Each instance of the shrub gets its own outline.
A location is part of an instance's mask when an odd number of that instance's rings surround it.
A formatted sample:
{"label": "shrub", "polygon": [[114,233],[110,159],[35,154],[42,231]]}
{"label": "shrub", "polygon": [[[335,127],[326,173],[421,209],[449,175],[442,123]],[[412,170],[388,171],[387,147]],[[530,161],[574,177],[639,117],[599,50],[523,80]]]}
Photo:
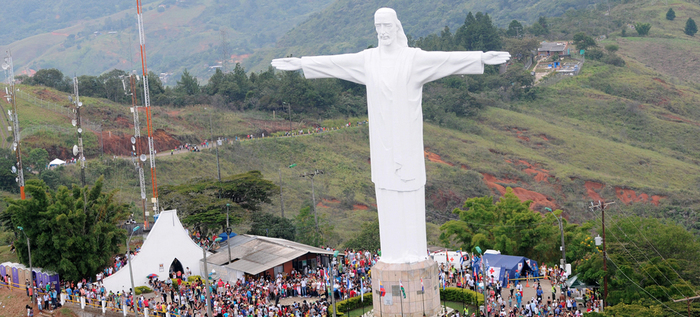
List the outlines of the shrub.
{"label": "shrub", "polygon": [[475,298],[478,301],[477,306],[483,304],[484,300],[484,295],[467,289],[458,288],[454,287],[449,287],[443,290],[440,290],[440,300],[450,301],[455,302],[460,302],[468,304],[472,304],[475,302]]}
{"label": "shrub", "polygon": [[338,312],[345,313],[352,310],[373,305],[372,293],[364,293],[364,302],[362,301],[360,296],[355,297],[345,300],[337,302],[336,304]]}
{"label": "shrub", "polygon": [[596,49],[592,49],[586,52],[586,57],[587,57],[594,60],[599,60],[604,57],[604,55],[603,51]]}
{"label": "shrub", "polygon": [[147,286],[137,286],[139,287],[135,287],[134,291],[135,295],[141,295],[139,294],[150,293],[154,291]]}
{"label": "shrub", "polygon": [[198,275],[192,275],[187,278],[187,282],[191,282],[202,281],[202,278]]}

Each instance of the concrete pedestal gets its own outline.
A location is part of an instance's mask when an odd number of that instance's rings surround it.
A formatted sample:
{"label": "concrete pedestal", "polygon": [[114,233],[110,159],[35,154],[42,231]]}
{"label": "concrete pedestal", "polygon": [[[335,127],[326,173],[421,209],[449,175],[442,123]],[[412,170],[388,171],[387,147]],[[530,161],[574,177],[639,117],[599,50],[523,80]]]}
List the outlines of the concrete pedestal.
{"label": "concrete pedestal", "polygon": [[[371,274],[373,289],[373,300],[374,316],[389,317],[416,317],[429,316],[437,316],[441,308],[439,294],[439,279],[437,263],[431,259],[408,264],[390,264],[379,261],[371,270]],[[380,280],[386,292],[385,297],[380,297]],[[399,280],[403,285],[405,290],[406,298],[404,298],[400,288]],[[421,277],[425,291],[421,292]]]}

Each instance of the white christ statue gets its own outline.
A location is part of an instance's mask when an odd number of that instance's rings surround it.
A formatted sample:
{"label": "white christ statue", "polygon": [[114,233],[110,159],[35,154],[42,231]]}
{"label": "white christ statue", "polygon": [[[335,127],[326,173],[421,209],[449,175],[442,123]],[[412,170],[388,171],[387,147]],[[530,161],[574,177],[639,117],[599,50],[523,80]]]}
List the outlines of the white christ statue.
{"label": "white christ statue", "polygon": [[408,47],[407,38],[394,10],[389,8],[381,8],[373,15],[379,42],[378,47],[367,49],[359,53],[324,56],[306,56],[299,58],[286,58],[274,59],[271,64],[277,69],[290,71],[302,69],[306,78],[337,78],[365,85],[367,89],[368,112],[370,136],[371,178],[375,185],[377,206],[380,226],[381,262],[390,263],[412,263],[428,259],[426,236],[425,207],[425,190],[426,176],[423,140],[422,99],[422,88],[425,83],[456,74],[483,74],[484,64],[495,65],[505,63],[511,56],[506,52],[427,52],[420,49]]}

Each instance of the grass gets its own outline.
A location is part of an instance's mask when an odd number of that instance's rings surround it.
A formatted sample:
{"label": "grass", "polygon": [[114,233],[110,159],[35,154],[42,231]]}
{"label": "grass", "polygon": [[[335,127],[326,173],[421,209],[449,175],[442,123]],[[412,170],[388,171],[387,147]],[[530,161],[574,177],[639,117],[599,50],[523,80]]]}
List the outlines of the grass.
{"label": "grass", "polygon": [[16,254],[17,253],[14,253],[10,252],[10,248],[9,244],[4,246],[0,246],[0,263],[9,262],[18,262],[18,258]]}

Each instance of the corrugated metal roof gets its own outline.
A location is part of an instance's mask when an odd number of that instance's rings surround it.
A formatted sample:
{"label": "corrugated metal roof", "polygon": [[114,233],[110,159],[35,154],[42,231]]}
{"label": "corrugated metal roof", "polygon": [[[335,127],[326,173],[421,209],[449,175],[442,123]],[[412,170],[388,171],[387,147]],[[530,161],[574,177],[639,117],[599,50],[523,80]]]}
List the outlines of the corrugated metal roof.
{"label": "corrugated metal roof", "polygon": [[567,43],[563,42],[543,42],[538,50],[539,51],[563,51],[567,47]]}
{"label": "corrugated metal roof", "polygon": [[[238,235],[226,241],[231,244],[231,255],[232,263],[227,264],[225,267],[254,275],[297,258],[308,253],[333,255],[333,251],[329,251],[295,242],[283,239],[249,235]],[[217,265],[225,265],[228,261],[228,245],[224,244],[214,255],[207,257],[207,262]]]}

